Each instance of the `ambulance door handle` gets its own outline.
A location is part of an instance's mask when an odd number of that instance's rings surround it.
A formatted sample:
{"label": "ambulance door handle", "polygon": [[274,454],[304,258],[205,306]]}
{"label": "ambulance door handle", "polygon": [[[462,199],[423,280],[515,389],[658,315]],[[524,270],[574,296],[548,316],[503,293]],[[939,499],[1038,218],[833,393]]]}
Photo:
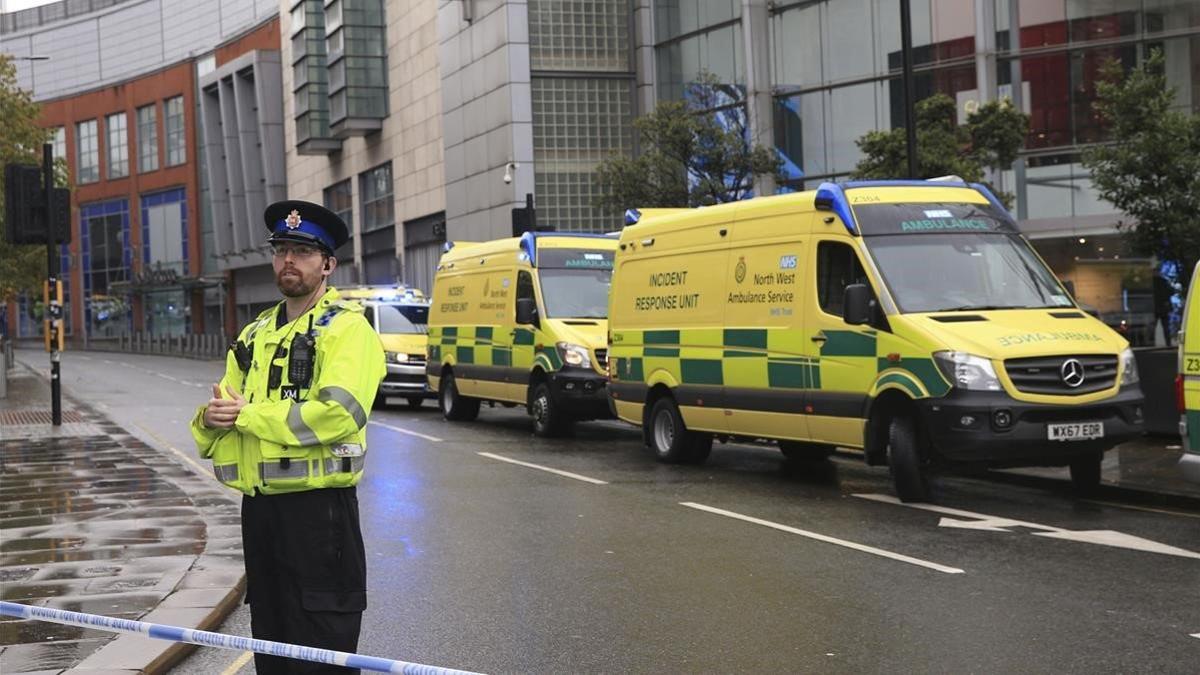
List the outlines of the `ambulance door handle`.
{"label": "ambulance door handle", "polygon": [[810,339],[814,342],[822,342],[820,343],[826,342],[828,338],[822,331],[814,335]]}
{"label": "ambulance door handle", "polygon": [[647,238],[642,240],[641,244],[643,247],[652,246],[656,240],[653,238]]}

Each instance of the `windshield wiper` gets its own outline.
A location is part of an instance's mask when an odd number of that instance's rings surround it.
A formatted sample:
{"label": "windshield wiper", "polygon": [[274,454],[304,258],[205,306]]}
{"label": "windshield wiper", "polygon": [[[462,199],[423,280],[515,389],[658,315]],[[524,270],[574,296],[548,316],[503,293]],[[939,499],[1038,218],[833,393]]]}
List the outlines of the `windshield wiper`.
{"label": "windshield wiper", "polygon": [[933,312],[972,311],[1004,310],[1013,309],[1030,309],[1034,308],[1027,305],[964,305],[961,306],[932,310],[928,311]]}

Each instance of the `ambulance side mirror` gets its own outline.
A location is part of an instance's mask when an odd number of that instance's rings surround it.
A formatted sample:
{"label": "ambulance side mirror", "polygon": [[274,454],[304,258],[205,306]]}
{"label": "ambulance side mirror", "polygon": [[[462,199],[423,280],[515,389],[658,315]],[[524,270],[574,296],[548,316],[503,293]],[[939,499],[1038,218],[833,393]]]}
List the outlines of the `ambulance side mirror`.
{"label": "ambulance side mirror", "polygon": [[871,322],[871,291],[868,285],[862,284],[852,284],[845,287],[843,306],[843,318],[846,323],[852,325],[865,325]]}
{"label": "ambulance side mirror", "polygon": [[516,323],[526,325],[536,325],[539,323],[536,302],[535,298],[518,298],[516,301]]}

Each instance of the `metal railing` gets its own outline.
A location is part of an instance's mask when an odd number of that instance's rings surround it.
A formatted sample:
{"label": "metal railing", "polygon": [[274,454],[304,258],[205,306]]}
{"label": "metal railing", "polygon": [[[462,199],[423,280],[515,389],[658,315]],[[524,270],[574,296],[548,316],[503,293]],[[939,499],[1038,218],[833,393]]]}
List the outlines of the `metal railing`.
{"label": "metal railing", "polygon": [[230,342],[224,335],[215,333],[171,335],[152,334],[144,331],[138,331],[109,338],[90,338],[87,348],[92,350],[147,354],[167,355],[199,359],[218,359],[223,358]]}

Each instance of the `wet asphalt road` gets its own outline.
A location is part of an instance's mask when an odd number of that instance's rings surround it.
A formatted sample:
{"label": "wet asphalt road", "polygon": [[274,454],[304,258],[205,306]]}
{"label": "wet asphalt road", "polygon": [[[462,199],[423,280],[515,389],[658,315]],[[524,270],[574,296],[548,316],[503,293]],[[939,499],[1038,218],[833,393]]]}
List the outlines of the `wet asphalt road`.
{"label": "wet asphalt road", "polygon": [[[892,503],[886,469],[868,468],[850,454],[819,465],[792,466],[772,447],[717,445],[705,467],[661,466],[642,449],[638,432],[617,422],[579,424],[572,439],[537,440],[521,411],[486,407],[475,424],[447,424],[430,403],[418,412],[399,406],[372,413],[368,477],[358,486],[369,561],[369,601],[359,651],[365,654],[495,673],[788,671],[793,672],[1195,672],[1200,657],[1200,534],[1200,512],[1089,503],[1059,492],[963,477],[941,479],[937,511]],[[196,459],[185,424],[222,365],[161,357],[69,353],[63,357],[64,391],[94,403],[130,432]],[[201,650],[175,669],[181,673],[253,672],[233,651]],[[221,632],[249,635],[245,608],[232,615]]]}

